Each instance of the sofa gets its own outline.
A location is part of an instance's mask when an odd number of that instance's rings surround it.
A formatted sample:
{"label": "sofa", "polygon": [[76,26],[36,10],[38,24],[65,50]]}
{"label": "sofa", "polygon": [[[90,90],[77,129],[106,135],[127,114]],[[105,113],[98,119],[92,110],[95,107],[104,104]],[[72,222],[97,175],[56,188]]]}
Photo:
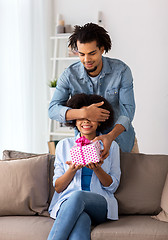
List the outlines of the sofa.
{"label": "sofa", "polygon": [[[168,179],[167,175],[168,169],[168,155],[156,155],[129,153],[125,153],[121,152],[120,156],[121,162],[121,179],[119,187],[115,194],[118,201],[119,209],[119,221],[108,221],[102,224],[96,226],[92,226],[91,237],[92,240],[168,240]],[[0,240],[46,240],[54,221],[49,216],[47,211],[54,192],[52,184],[52,180],[54,168],[54,155],[48,154],[39,154],[27,153],[16,151],[4,150],[0,165]]]}

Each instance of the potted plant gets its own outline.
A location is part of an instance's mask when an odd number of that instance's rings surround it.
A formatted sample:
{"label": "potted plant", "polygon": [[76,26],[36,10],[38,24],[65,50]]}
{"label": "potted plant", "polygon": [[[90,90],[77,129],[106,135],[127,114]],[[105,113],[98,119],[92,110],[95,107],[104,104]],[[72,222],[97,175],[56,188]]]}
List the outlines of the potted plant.
{"label": "potted plant", "polygon": [[55,80],[51,80],[48,85],[49,85],[50,89],[50,100],[52,98],[57,84],[57,79],[53,79]]}
{"label": "potted plant", "polygon": [[53,79],[55,80],[51,80],[49,84],[49,87],[54,88],[55,88],[57,83],[57,79]]}

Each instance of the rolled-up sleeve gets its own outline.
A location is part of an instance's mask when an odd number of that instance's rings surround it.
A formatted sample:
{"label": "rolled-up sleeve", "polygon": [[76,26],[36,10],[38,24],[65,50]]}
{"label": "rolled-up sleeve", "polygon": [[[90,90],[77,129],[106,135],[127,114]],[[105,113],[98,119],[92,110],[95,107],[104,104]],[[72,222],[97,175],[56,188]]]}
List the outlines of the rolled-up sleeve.
{"label": "rolled-up sleeve", "polygon": [[69,108],[65,106],[67,101],[69,98],[69,86],[68,81],[65,75],[66,74],[62,74],[60,78],[58,79],[56,88],[53,96],[51,101],[49,105],[48,113],[49,117],[50,118],[52,119],[63,123],[66,122],[66,112],[71,108]]}
{"label": "rolled-up sleeve", "polygon": [[125,70],[121,73],[121,81],[119,95],[119,99],[120,115],[115,124],[120,124],[124,126],[127,132],[133,119],[135,111],[135,104],[133,88],[133,80],[131,71],[129,67],[127,66]]}
{"label": "rolled-up sleeve", "polygon": [[115,192],[117,189],[119,185],[119,181],[115,176],[111,176],[113,181],[111,185],[107,187],[103,186],[101,187],[104,189],[111,192],[111,193],[115,193]]}
{"label": "rolled-up sleeve", "polygon": [[110,154],[109,152],[110,159],[107,160],[110,161],[110,169],[108,173],[111,177],[113,181],[111,185],[107,187],[104,187],[102,184],[102,188],[111,193],[114,193],[117,189],[119,185],[120,181],[121,170],[120,169],[120,153],[118,144],[114,141],[113,142],[112,147],[110,149]]}
{"label": "rolled-up sleeve", "polygon": [[131,123],[130,118],[127,117],[122,115],[121,117],[120,115],[116,123],[115,122],[115,126],[116,124],[120,124],[124,126],[127,132]]}

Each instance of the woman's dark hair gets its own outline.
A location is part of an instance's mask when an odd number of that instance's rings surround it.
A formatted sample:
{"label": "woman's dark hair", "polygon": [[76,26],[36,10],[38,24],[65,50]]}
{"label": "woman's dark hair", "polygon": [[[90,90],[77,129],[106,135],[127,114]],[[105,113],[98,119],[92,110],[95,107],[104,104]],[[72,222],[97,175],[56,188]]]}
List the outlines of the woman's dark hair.
{"label": "woman's dark hair", "polygon": [[69,38],[69,46],[70,46],[72,50],[77,50],[77,41],[79,41],[81,43],[88,43],[94,41],[96,41],[99,48],[104,47],[105,53],[106,53],[111,49],[111,45],[112,45],[110,37],[107,32],[104,28],[96,24],[92,23],[88,23],[83,26],[80,26],[76,25],[72,34]]}
{"label": "woman's dark hair", "polygon": [[[107,110],[110,112],[110,116],[109,117],[105,122],[101,122],[100,126],[98,126],[97,130],[101,132],[107,129],[113,125],[114,117],[114,113],[112,108],[109,102],[104,98],[98,95],[92,94],[87,95],[87,94],[82,93],[80,94],[76,94],[70,98],[67,102],[66,106],[67,106],[73,109],[79,109],[85,106],[88,106],[92,104],[97,103],[104,101],[104,104],[101,106],[99,107]],[[72,121],[66,123],[66,125],[72,127],[76,127],[76,120],[72,120]],[[94,113],[93,114],[94,116]]]}

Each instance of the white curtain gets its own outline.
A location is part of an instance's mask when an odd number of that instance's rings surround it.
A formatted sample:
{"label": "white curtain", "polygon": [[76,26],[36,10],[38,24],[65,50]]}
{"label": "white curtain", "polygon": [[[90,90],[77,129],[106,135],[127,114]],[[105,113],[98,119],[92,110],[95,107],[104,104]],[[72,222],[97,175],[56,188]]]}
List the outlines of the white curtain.
{"label": "white curtain", "polygon": [[47,0],[0,0],[0,155],[4,149],[10,149],[31,152],[40,153],[48,151],[47,144],[48,139],[47,134],[47,124],[48,120],[47,109],[47,66],[48,68],[47,43],[49,38],[48,33],[48,16],[49,10]]}

